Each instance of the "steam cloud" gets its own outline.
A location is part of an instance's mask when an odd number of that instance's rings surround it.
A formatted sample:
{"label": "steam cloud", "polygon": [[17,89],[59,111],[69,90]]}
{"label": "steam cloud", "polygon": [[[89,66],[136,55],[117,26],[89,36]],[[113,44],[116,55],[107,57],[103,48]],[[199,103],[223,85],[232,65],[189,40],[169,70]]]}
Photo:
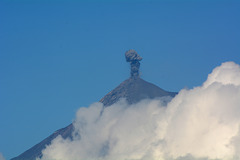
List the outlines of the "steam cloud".
{"label": "steam cloud", "polygon": [[189,90],[184,89],[180,91],[178,95],[166,104],[164,100],[160,99],[150,100],[144,100],[136,104],[128,105],[124,99],[111,106],[104,108],[104,112],[101,114],[103,107],[102,103],[95,103],[87,108],[80,108],[76,115],[76,119],[74,123],[75,130],[73,134],[73,140],[67,139],[65,140],[60,136],[53,140],[52,144],[44,150],[42,160],[125,160],[190,160],[194,159],[201,160],[213,159],[232,160],[240,160],[240,66],[232,62],[227,62],[214,69],[202,86],[196,87]]}
{"label": "steam cloud", "polygon": [[139,56],[135,50],[131,49],[129,50],[125,53],[125,57],[127,62],[130,62],[131,68],[131,76],[132,78],[136,78],[140,76],[139,75],[140,62],[138,62],[142,60],[142,57]]}

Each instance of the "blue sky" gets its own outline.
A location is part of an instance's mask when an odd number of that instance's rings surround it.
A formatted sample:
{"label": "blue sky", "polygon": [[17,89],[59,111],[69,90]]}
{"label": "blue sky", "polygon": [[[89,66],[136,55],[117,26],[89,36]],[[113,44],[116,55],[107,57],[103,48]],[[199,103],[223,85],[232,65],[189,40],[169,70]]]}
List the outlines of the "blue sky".
{"label": "blue sky", "polygon": [[129,49],[134,49],[144,58],[141,62],[141,74],[142,78],[157,85],[162,88],[169,91],[178,91],[185,87],[192,88],[201,84],[213,68],[226,61],[233,61],[240,64],[240,1],[222,0],[154,1],[89,1],[43,1],[37,0],[33,1],[27,0],[20,2],[16,0],[9,1],[5,0],[0,0],[0,101],[0,150],[7,159],[14,157],[25,151],[45,138],[55,131],[71,123],[74,118],[74,114],[79,107],[88,105],[99,100],[129,76],[129,65],[125,61],[124,52]]}

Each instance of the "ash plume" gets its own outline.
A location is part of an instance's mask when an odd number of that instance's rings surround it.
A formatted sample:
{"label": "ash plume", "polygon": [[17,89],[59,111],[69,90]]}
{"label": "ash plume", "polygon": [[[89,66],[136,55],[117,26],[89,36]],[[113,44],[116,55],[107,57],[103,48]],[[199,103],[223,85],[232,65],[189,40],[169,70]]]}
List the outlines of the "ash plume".
{"label": "ash plume", "polygon": [[135,78],[139,77],[139,74],[140,62],[138,62],[142,60],[142,57],[139,56],[135,50],[131,49],[129,50],[125,53],[125,57],[127,62],[130,62],[131,68],[131,78]]}

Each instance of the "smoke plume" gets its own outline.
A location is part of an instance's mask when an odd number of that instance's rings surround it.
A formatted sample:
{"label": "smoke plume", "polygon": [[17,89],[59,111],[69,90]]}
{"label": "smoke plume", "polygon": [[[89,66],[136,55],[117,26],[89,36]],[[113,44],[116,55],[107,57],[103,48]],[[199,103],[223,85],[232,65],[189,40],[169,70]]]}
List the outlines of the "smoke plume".
{"label": "smoke plume", "polygon": [[44,150],[42,160],[125,160],[202,160],[240,160],[240,66],[232,62],[227,62],[214,69],[202,86],[196,87],[190,90],[182,89],[175,98],[171,99],[166,103],[166,99],[144,100],[136,104],[128,105],[124,99],[104,109],[102,103],[95,103],[87,108],[80,108],[77,113],[74,123],[75,130],[73,134],[73,140],[68,139],[64,139],[60,136],[53,140],[51,144]]}
{"label": "smoke plume", "polygon": [[130,62],[131,68],[131,76],[132,78],[136,78],[140,76],[139,75],[140,62],[138,62],[142,60],[142,57],[139,56],[135,50],[131,49],[129,50],[125,53],[125,57],[127,62]]}

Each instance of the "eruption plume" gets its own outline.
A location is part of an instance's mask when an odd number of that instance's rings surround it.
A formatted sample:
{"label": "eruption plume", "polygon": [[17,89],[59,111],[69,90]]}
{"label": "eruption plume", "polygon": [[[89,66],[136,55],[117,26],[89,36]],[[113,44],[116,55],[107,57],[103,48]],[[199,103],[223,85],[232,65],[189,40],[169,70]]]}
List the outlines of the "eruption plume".
{"label": "eruption plume", "polygon": [[139,56],[135,50],[131,49],[129,50],[125,53],[125,57],[127,62],[130,62],[131,68],[131,78],[138,78],[139,76],[140,61],[142,60],[142,57]]}

